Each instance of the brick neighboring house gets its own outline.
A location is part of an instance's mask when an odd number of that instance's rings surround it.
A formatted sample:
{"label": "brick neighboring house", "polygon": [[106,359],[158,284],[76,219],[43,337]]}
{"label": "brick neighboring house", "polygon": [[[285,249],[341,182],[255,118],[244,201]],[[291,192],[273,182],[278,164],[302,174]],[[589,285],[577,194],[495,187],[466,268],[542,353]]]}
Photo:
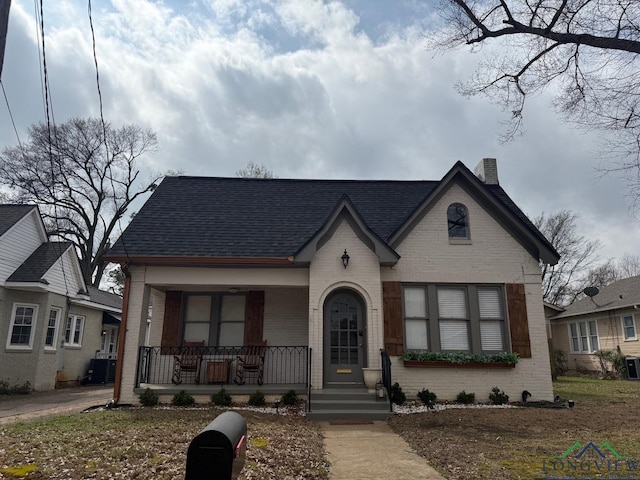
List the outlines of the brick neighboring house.
{"label": "brick neighboring house", "polygon": [[638,322],[640,318],[640,275],[615,282],[600,289],[599,293],[591,298],[587,297],[573,303],[560,312],[550,317],[553,348],[562,351],[567,361],[567,368],[573,371],[578,370],[601,371],[600,363],[594,352],[601,349],[606,350],[619,349],[624,355],[640,357],[640,343],[637,332]]}
{"label": "brick neighboring house", "polygon": [[28,381],[35,390],[49,390],[61,385],[77,383],[85,377],[91,360],[97,357],[113,361],[117,353],[117,342],[122,304],[121,297],[85,285],[73,245],[68,242],[49,242],[38,207],[30,205],[0,205],[0,338],[4,344],[0,348],[0,380],[12,385],[21,385]]}
{"label": "brick neighboring house", "polygon": [[[123,347],[120,351],[123,369],[116,382],[115,397],[120,402],[134,402],[145,386],[171,393],[183,388],[194,394],[218,391],[208,383],[219,381],[232,387],[245,346],[266,343],[263,386],[324,388],[362,385],[364,372],[381,368],[381,349],[390,355],[392,382],[398,382],[410,398],[425,387],[437,393],[439,399],[453,399],[460,391],[475,392],[479,400],[487,399],[493,385],[517,399],[525,388],[539,401],[553,399],[539,260],[555,265],[559,255],[499,185],[495,159],[483,159],[474,173],[458,161],[440,181],[383,181],[214,178],[181,176],[165,178],[108,253],[108,260],[121,263],[126,270]],[[409,351],[490,353],[515,352],[521,356],[515,368],[447,364],[449,368],[415,368],[400,356]],[[184,342],[200,342],[197,356],[201,366],[187,379],[172,377],[182,359]],[[147,317],[151,303],[153,307],[148,330]]]}

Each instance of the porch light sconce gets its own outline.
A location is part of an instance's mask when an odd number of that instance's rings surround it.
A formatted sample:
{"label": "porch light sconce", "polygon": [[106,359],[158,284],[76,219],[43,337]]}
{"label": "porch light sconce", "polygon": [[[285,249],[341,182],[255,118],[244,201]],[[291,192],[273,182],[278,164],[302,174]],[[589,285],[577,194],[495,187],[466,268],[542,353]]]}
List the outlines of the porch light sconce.
{"label": "porch light sconce", "polygon": [[344,253],[341,258],[344,268],[346,269],[349,263],[350,256],[348,254],[346,249],[345,248]]}

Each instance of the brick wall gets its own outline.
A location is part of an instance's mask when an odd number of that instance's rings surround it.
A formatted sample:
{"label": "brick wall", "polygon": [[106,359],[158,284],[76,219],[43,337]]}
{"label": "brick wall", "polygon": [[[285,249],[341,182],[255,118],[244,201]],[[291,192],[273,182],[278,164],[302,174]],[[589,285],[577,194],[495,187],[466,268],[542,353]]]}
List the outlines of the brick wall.
{"label": "brick wall", "polygon": [[[363,301],[366,315],[367,335],[367,355],[366,366],[378,367],[380,363],[379,349],[382,348],[382,319],[381,315],[382,307],[380,269],[378,256],[360,240],[347,221],[342,221],[331,238],[316,252],[309,270],[309,345],[313,350],[312,376],[311,381],[314,388],[321,388],[323,380],[323,309],[325,300],[335,290],[343,288],[350,289],[358,293]],[[344,268],[341,257],[346,248],[350,258],[348,268]]]}
{"label": "brick wall", "polygon": [[[540,282],[540,271],[537,261],[486,211],[467,192],[454,184],[429,211],[421,221],[396,249],[402,257],[396,266],[382,269],[382,279],[407,282],[442,283],[524,283],[532,354],[532,359],[521,359],[515,369],[507,370],[435,368],[431,369],[405,368],[401,360],[393,358],[392,379],[398,382],[410,398],[423,388],[434,390],[440,399],[452,399],[462,390],[475,392],[478,399],[486,399],[492,387],[497,386],[504,391],[513,399],[517,400],[525,389],[532,393],[534,399],[550,401],[553,397],[545,323]],[[449,244],[446,207],[455,202],[463,203],[468,209],[471,241],[466,244]]]}

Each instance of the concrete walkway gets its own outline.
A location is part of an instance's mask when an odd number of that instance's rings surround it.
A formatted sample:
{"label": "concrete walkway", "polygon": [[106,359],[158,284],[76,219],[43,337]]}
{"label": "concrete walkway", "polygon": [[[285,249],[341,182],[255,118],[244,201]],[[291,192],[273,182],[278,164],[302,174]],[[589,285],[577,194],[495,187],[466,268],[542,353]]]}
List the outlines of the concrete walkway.
{"label": "concrete walkway", "polygon": [[377,478],[388,480],[445,480],[445,478],[429,465],[426,460],[415,453],[412,448],[383,421],[376,421],[371,424],[343,425],[335,425],[325,422],[320,423],[324,436],[325,446],[328,453],[328,460],[331,464],[329,477],[333,480],[353,480]]}
{"label": "concrete walkway", "polygon": [[26,395],[0,395],[0,425],[4,425],[57,415],[77,413],[93,406],[105,405],[112,399],[113,387],[91,386],[56,390],[43,392],[36,392]]}

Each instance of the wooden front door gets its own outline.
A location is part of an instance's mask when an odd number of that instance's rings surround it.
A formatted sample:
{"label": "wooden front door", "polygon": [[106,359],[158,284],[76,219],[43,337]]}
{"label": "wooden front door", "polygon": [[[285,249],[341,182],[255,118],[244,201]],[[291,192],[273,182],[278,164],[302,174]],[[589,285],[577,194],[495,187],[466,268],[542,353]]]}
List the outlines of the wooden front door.
{"label": "wooden front door", "polygon": [[366,329],[363,306],[359,297],[354,293],[347,291],[341,291],[330,296],[325,303],[324,314],[324,385],[329,386],[346,386],[358,384],[363,384],[363,369],[366,350]]}

